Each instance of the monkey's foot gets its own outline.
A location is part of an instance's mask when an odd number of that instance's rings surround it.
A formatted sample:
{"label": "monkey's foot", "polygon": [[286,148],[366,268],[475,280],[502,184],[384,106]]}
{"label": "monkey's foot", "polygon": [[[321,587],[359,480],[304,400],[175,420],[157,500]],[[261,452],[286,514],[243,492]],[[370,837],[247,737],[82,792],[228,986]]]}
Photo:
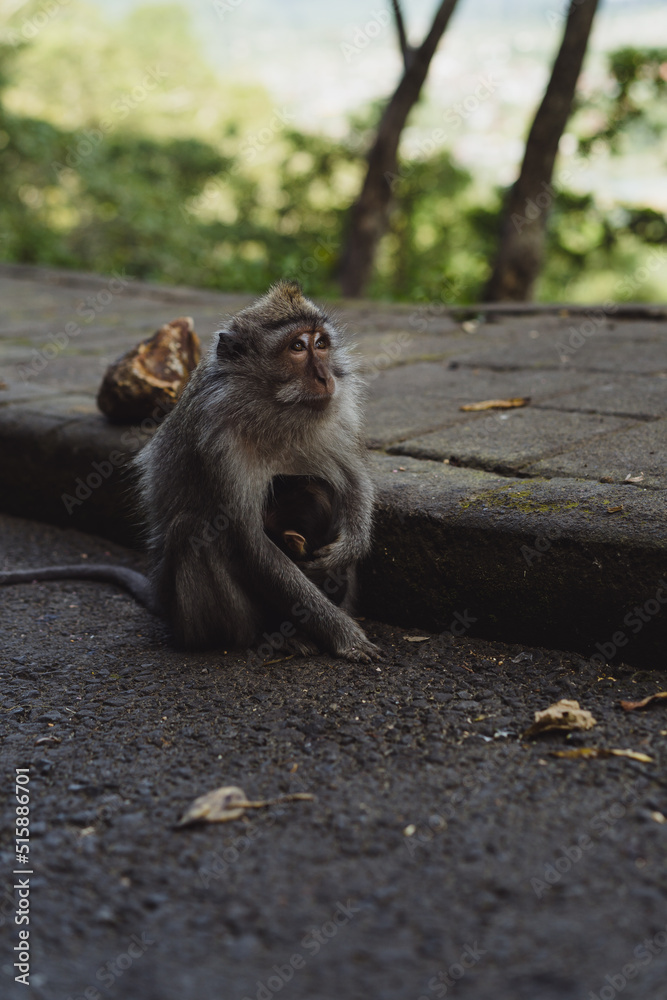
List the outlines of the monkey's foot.
{"label": "monkey's foot", "polygon": [[286,638],[285,645],[285,650],[288,654],[302,656],[316,655],[320,652],[319,647],[311,640],[303,636],[296,636]]}
{"label": "monkey's foot", "polygon": [[383,659],[384,655],[380,649],[368,639],[364,639],[364,641],[337,651],[338,656],[352,662],[358,662],[367,663]]}

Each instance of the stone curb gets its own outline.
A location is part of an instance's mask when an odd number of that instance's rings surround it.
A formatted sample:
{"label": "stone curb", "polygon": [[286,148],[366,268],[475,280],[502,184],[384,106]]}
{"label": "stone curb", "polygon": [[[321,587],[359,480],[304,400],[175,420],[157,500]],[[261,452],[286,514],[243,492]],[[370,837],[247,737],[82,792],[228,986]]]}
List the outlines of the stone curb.
{"label": "stone curb", "polygon": [[[661,599],[667,600],[667,514],[661,494],[624,485],[601,484],[590,480],[513,478],[432,461],[370,453],[379,491],[373,554],[362,573],[363,610],[367,615],[420,629],[572,649],[598,657],[601,669],[617,655],[627,662],[657,666],[664,663],[664,630]],[[97,412],[93,396],[67,393],[0,408],[0,507],[6,512],[92,532],[129,544],[139,544],[142,528],[133,510],[130,459],[149,438],[153,428],[113,427]]]}

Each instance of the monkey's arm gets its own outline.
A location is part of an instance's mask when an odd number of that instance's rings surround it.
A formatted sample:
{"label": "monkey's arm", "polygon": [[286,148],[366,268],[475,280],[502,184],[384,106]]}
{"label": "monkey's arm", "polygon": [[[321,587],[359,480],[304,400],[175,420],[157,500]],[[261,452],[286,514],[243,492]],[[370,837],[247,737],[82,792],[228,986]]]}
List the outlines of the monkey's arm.
{"label": "monkey's arm", "polygon": [[285,620],[306,633],[320,645],[338,656],[355,661],[367,661],[381,657],[380,652],[348,614],[335,604],[263,533],[258,545],[254,542],[252,533],[248,531],[240,540],[243,551],[243,563],[247,586],[259,598],[278,609],[285,616]]}
{"label": "monkey's arm", "polygon": [[335,570],[356,563],[366,555],[370,549],[371,541],[374,492],[373,485],[365,465],[360,460],[358,463],[346,465],[342,469],[345,479],[345,488],[337,498],[339,506],[339,526],[336,540],[315,552],[313,560],[302,565],[305,571]]}

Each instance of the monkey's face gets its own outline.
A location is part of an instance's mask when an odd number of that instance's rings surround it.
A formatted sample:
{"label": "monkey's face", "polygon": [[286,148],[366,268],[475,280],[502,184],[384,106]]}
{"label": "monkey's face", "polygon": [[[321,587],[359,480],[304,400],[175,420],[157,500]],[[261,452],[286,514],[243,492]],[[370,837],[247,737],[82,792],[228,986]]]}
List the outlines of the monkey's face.
{"label": "monkey's face", "polygon": [[280,391],[279,396],[289,395],[289,402],[298,402],[314,410],[322,410],[326,409],[335,393],[336,383],[332,372],[331,353],[332,349],[329,335],[324,330],[311,329],[292,332],[284,341],[280,353],[280,363],[286,388]]}

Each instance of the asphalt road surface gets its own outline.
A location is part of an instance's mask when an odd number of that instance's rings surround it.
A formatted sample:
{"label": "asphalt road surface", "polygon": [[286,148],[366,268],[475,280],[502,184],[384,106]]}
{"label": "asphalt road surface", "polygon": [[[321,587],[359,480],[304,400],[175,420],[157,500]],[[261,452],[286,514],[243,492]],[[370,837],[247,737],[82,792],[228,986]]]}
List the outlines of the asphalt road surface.
{"label": "asphalt road surface", "polygon": [[[353,665],[324,656],[258,664],[241,652],[186,655],[169,648],[164,627],[125,595],[104,584],[57,583],[9,588],[0,593],[2,770],[0,923],[0,993],[7,998],[163,1000],[414,1000],[493,998],[499,1000],[611,1000],[667,998],[667,704],[625,713],[619,699],[638,699],[667,687],[663,662],[643,672],[623,665],[601,668],[572,653],[477,641],[448,633],[411,643],[402,629],[366,621],[367,632],[387,653],[382,664]],[[3,516],[0,520],[0,549],[5,567],[104,557],[139,564],[138,556],[100,539]],[[305,791],[316,798],[255,809],[233,823],[175,827],[193,798],[222,785],[239,785],[252,800]],[[577,699],[598,721],[589,732],[520,739],[536,711],[562,698]],[[652,759],[562,759],[552,752],[581,746],[632,749]],[[24,829],[30,823],[28,862],[15,835]],[[14,980],[27,964],[29,987]]]}

